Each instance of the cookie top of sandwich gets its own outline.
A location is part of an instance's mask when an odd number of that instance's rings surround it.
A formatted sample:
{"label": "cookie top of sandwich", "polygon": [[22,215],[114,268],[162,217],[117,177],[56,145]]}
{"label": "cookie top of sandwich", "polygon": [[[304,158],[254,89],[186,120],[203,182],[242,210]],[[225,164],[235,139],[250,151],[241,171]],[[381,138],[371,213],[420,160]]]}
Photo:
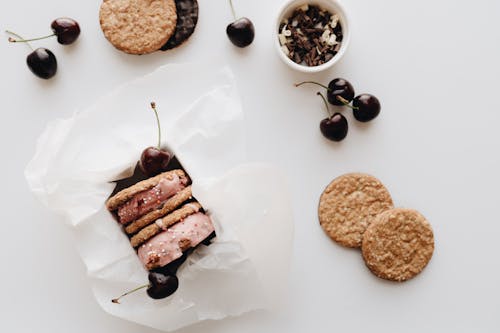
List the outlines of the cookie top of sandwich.
{"label": "cookie top of sandwich", "polygon": [[186,174],[183,170],[179,169],[168,171],[160,174],[154,177],[144,180],[133,185],[119,192],[107,200],[106,207],[111,211],[117,210],[121,206],[126,203],[130,200],[137,194],[151,189],[159,184],[163,180],[169,182],[178,181],[184,184],[188,184],[189,180]]}
{"label": "cookie top of sandwich", "polygon": [[127,53],[134,54],[144,54],[153,52],[158,50],[168,41],[175,31],[177,19],[177,14],[174,0],[103,0],[100,9],[99,18],[101,27],[104,34],[108,41],[118,49]]}

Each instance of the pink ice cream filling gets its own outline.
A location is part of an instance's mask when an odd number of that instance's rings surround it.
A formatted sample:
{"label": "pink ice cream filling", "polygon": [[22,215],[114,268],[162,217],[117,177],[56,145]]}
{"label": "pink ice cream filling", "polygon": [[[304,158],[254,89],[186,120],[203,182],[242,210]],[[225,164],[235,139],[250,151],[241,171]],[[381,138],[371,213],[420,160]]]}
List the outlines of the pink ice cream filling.
{"label": "pink ice cream filling", "polygon": [[126,224],[133,221],[146,214],[158,208],[171,197],[186,187],[187,179],[181,178],[175,174],[170,180],[166,178],[161,179],[159,183],[151,189],[138,193],[127,202],[118,208],[117,213],[121,224]]}
{"label": "pink ice cream filling", "polygon": [[158,267],[163,267],[176,259],[181,257],[183,252],[188,248],[197,246],[214,231],[214,227],[209,217],[200,212],[188,216],[183,220],[157,235],[138,248],[138,256],[143,265],[149,270]]}

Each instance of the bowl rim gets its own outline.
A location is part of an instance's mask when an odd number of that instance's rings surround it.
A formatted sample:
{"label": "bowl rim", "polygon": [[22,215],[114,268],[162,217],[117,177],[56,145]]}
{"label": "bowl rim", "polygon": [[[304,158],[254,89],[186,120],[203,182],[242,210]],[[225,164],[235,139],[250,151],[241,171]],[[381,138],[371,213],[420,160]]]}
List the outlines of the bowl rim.
{"label": "bowl rim", "polygon": [[[281,59],[283,62],[293,69],[301,72],[310,73],[315,73],[323,71],[331,67],[341,59],[345,53],[350,41],[350,34],[349,19],[343,6],[340,1],[336,0],[287,0],[280,7],[276,20],[273,36],[275,40],[274,43]],[[279,41],[278,34],[279,26],[283,18],[286,11],[291,7],[298,7],[305,4],[312,5],[317,5],[323,8],[325,3],[329,3],[335,7],[335,14],[339,14],[339,21],[341,22],[343,31],[343,40],[340,49],[336,55],[326,63],[315,66],[307,66],[296,63],[287,56],[285,54],[281,48],[281,45]]]}

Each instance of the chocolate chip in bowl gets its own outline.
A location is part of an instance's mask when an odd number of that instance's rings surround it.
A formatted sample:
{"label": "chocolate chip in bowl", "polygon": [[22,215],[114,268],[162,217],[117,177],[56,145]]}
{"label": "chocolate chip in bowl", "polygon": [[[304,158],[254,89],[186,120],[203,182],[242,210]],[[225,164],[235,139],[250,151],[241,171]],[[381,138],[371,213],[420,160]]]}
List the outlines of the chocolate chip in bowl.
{"label": "chocolate chip in bowl", "polygon": [[339,3],[335,0],[321,0],[311,1],[289,0],[282,8],[278,16],[276,27],[276,38],[275,42],[280,58],[293,69],[304,72],[319,72],[329,68],[339,61],[348,46],[350,34],[345,12]]}

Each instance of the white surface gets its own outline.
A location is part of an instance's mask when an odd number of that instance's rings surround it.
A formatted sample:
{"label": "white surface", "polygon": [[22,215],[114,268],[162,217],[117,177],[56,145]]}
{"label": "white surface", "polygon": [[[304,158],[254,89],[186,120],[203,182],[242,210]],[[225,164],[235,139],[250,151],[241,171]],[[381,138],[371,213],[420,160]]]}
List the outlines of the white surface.
{"label": "white surface", "polygon": [[[38,141],[35,156],[28,164],[25,175],[31,189],[47,207],[65,217],[65,222],[72,226],[76,235],[76,246],[86,266],[96,300],[106,312],[131,321],[169,332],[208,319],[217,320],[255,310],[280,308],[287,293],[294,227],[290,192],[282,170],[268,165],[246,163],[244,117],[233,74],[228,67],[210,67],[200,64],[168,64],[160,67],[151,73],[127,83],[100,99],[97,103],[68,119],[50,122]],[[148,276],[128,238],[104,205],[114,188],[110,181],[132,176],[137,159],[143,150],[153,142],[154,116],[148,106],[151,100],[156,102],[163,133],[161,146],[168,146],[179,160],[193,181],[192,194],[210,214],[218,238],[209,247],[199,246],[177,273],[180,282],[179,287],[173,295],[161,301],[151,300],[144,290],[129,296],[118,305],[110,301],[116,297],[148,282]],[[266,183],[270,188],[264,192],[260,182]],[[179,77],[176,81],[165,82],[167,77]],[[196,82],[187,78],[197,75]],[[147,101],[137,96],[149,96]],[[164,91],[178,91],[171,95]]]}
{"label": "white surface", "polygon": [[[323,331],[417,332],[424,331],[496,332],[500,330],[500,286],[498,200],[500,182],[498,82],[500,75],[500,1],[372,1],[352,0],[343,2],[351,20],[352,40],[344,59],[329,72],[311,76],[292,72],[277,58],[271,34],[280,1],[234,1],[238,12],[252,18],[257,29],[254,44],[246,50],[237,50],[226,40],[225,27],[231,18],[226,0],[200,0],[201,14],[198,30],[188,44],[173,52],[136,57],[116,52],[104,39],[97,24],[98,1],[46,1],[1,2],[0,25],[26,35],[46,33],[52,19],[62,15],[76,18],[84,29],[77,46],[60,47],[55,40],[35,44],[50,47],[59,59],[59,74],[49,82],[38,81],[25,67],[26,46],[0,43],[1,107],[3,117],[0,140],[5,188],[2,195],[3,220],[0,325],[1,332],[156,332],[105,314],[93,300],[83,265],[76,253],[71,233],[29,193],[22,171],[34,152],[35,140],[49,119],[69,116],[77,108],[82,108],[122,82],[148,72],[164,63],[196,60],[200,57],[233,67],[246,112],[250,158],[282,165],[291,181],[296,217],[295,251],[292,266],[290,300],[280,313],[248,315],[234,320],[189,328],[181,332],[292,332]],[[418,209],[433,223],[437,246],[431,263],[420,276],[402,285],[384,282],[371,275],[364,266],[358,251],[345,249],[331,242],[317,225],[316,208],[321,189],[334,177],[346,171],[364,171],[376,175],[388,186],[397,204]],[[313,78],[325,82],[340,75],[350,80],[358,92],[370,92],[381,98],[382,114],[373,122],[362,126],[352,121],[347,139],[339,145],[324,140],[317,127],[325,113],[313,87],[293,88],[294,81]]]}

